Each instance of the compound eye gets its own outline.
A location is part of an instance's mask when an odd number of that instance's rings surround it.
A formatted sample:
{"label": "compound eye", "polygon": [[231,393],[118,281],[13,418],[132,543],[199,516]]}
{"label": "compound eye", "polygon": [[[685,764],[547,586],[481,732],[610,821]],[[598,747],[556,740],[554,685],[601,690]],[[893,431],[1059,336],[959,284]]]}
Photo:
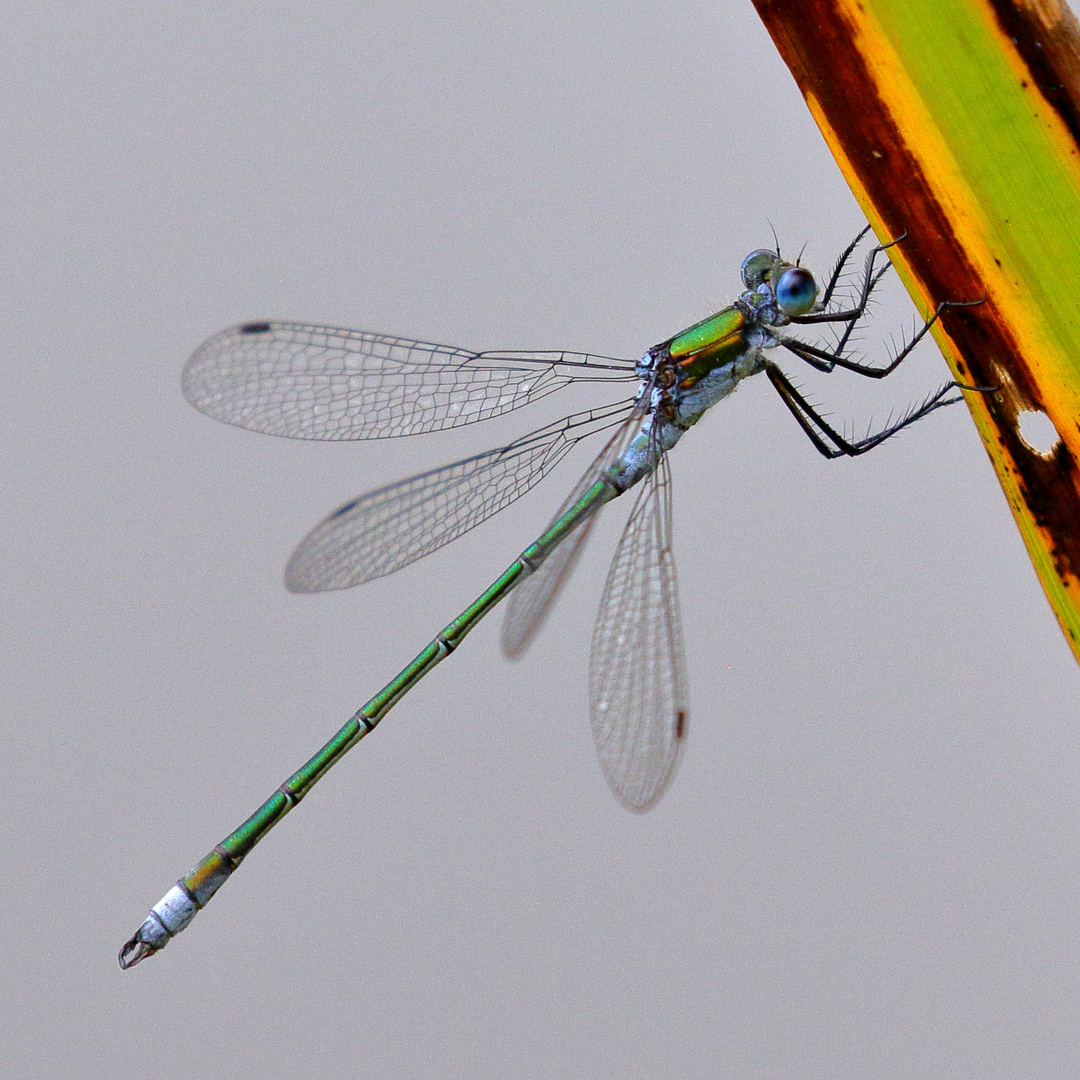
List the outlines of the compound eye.
{"label": "compound eye", "polygon": [[791,267],[782,274],[774,289],[777,305],[784,314],[793,317],[807,314],[812,310],[817,299],[818,289],[816,282],[810,271],[800,267]]}
{"label": "compound eye", "polygon": [[759,249],[752,252],[744,259],[741,269],[741,277],[745,287],[751,290],[758,288],[765,280],[767,275],[779,263],[779,255],[774,251],[766,249]]}

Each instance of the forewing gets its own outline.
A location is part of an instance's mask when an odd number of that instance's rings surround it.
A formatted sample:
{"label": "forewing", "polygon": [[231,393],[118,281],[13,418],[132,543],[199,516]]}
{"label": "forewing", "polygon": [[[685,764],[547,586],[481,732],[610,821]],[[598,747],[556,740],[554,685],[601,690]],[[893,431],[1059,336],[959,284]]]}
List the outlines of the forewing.
{"label": "forewing", "polygon": [[624,361],[568,352],[478,353],[395,337],[291,322],[252,323],[224,331],[207,340],[186,363],[182,378],[183,393],[197,409],[219,420],[248,429],[286,437],[323,440],[355,440],[394,437],[452,428],[501,415],[582,379],[633,379],[633,366]]}
{"label": "forewing", "polygon": [[603,773],[619,802],[633,811],[646,811],[658,801],[670,783],[678,765],[687,725],[687,691],[675,570],[671,545],[670,476],[665,456],[654,473],[643,481],[610,567],[593,636],[590,663],[590,696],[592,729]]}
{"label": "forewing", "polygon": [[295,592],[317,592],[347,588],[392,573],[447,544],[519,498],[547,474],[576,442],[594,432],[600,414],[589,411],[549,425],[506,446],[435,469],[366,494],[342,507],[321,522],[301,542],[291,556],[284,575],[287,588]]}

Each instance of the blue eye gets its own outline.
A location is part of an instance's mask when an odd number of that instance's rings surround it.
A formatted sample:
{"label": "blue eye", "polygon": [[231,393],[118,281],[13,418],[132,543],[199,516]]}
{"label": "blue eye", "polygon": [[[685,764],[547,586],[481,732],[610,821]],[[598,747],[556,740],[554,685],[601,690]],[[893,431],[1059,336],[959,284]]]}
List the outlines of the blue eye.
{"label": "blue eye", "polygon": [[779,262],[779,255],[774,251],[767,249],[759,249],[752,252],[744,259],[741,269],[741,277],[745,287],[752,290],[758,288],[764,281],[769,272],[773,270]]}
{"label": "blue eye", "polygon": [[818,289],[813,275],[806,269],[799,267],[791,267],[782,274],[775,288],[775,295],[778,307],[785,315],[792,316],[804,315],[811,311],[817,299]]}

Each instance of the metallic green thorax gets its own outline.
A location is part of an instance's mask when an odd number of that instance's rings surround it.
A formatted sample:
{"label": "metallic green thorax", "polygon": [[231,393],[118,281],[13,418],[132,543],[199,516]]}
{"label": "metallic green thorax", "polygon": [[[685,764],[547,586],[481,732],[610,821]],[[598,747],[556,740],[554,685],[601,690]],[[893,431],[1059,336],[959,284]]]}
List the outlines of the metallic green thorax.
{"label": "metallic green thorax", "polygon": [[686,377],[699,378],[714,368],[726,362],[745,350],[746,344],[745,334],[748,320],[744,311],[736,307],[728,307],[688,328],[673,338],[668,344],[669,355],[679,366]]}

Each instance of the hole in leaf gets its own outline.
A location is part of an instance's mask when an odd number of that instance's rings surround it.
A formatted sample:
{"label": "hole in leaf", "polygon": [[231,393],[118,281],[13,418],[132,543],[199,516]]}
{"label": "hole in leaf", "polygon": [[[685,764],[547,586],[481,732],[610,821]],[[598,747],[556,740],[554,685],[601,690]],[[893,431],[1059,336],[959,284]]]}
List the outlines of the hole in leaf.
{"label": "hole in leaf", "polygon": [[1050,455],[1062,439],[1050,418],[1043,411],[1023,410],[1018,415],[1018,433],[1022,441],[1034,452],[1044,456]]}

